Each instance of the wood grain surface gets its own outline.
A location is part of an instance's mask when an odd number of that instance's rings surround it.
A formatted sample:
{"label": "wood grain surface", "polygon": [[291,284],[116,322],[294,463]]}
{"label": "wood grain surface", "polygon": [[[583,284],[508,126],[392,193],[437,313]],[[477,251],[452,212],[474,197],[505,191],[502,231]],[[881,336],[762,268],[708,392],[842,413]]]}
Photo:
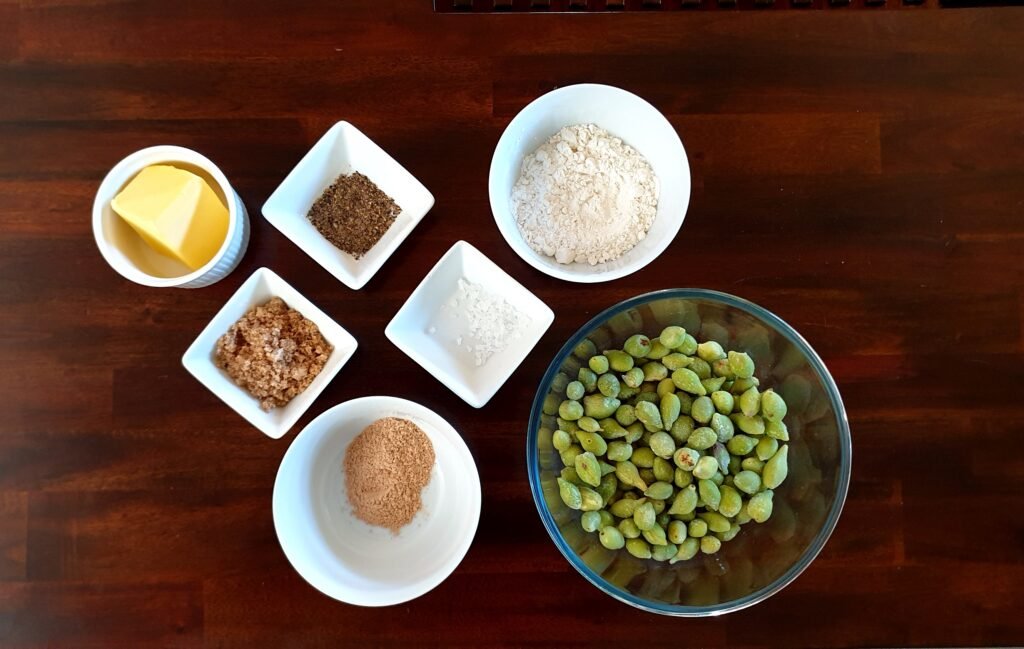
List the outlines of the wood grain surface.
{"label": "wood grain surface", "polygon": [[[486,645],[824,647],[1024,644],[1024,398],[1024,277],[1024,9],[852,12],[633,13],[616,15],[439,15],[427,0],[241,1],[0,0],[0,647],[482,646]],[[762,304],[795,326],[825,358],[845,398],[853,434],[854,469],[847,507],[825,551],[793,585],[761,605],[720,619],[678,620],[637,612],[596,591],[562,559],[540,524],[525,477],[525,422],[538,380],[558,347],[595,312],[640,292],[686,286],[723,290]],[[483,513],[475,542],[458,570],[437,589],[411,603],[386,609],[360,609],[324,598],[294,573],[276,543],[269,500],[278,462],[300,427],[336,402],[370,394],[393,394],[428,404],[459,428],[477,460],[483,484]],[[506,123],[528,101],[555,87],[585,81],[615,84],[644,96],[666,114],[685,142],[693,172],[693,198],[684,226],[667,252],[641,272],[609,284],[575,285],[548,278],[522,262],[502,240],[491,216],[485,184],[491,153]],[[117,160],[140,147],[166,143],[197,148],[221,166],[249,207],[254,233],[242,265],[223,282],[199,290],[150,289],[123,280],[104,263],[91,237],[90,206],[100,179]],[[180,354],[253,269],[270,266],[356,336],[361,348],[288,436],[275,442],[249,426],[181,369]],[[263,220],[259,207],[311,144],[339,118],[353,122],[425,183],[437,205],[373,280],[358,293],[344,287]],[[383,327],[437,259],[459,238],[471,242],[553,307],[553,327],[487,407],[475,411],[385,340]]]}

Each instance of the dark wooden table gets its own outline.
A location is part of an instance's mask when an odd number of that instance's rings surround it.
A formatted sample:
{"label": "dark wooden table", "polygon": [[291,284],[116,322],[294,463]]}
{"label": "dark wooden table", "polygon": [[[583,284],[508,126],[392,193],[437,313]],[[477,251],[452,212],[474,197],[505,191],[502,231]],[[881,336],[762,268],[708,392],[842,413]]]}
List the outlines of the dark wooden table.
{"label": "dark wooden table", "polygon": [[[694,13],[571,16],[435,15],[425,0],[318,2],[210,1],[0,0],[0,647],[445,645],[782,646],[1003,645],[1024,644],[1024,448],[1022,255],[1024,240],[1024,9]],[[803,333],[829,365],[846,400],[854,441],[853,479],[843,517],[821,556],[793,585],[760,606],[720,619],[678,620],[636,612],[590,587],[560,556],[539,522],[527,483],[523,453],[526,416],[538,381],[555,350],[594,312],[642,291],[679,286],[707,287],[737,294],[773,310]],[[416,602],[383,610],[351,607],[323,597],[294,574],[275,540],[269,499],[279,459],[300,427],[332,404],[370,394],[397,394],[434,407],[461,431],[478,462],[484,489],[481,525],[469,554],[449,580]],[[505,245],[490,215],[485,182],[492,149],[508,120],[527,102],[553,87],[583,81],[613,83],[645,96],[667,115],[685,142],[693,172],[693,199],[682,231],[667,252],[642,272],[607,285],[570,285],[535,272]],[[92,195],[105,172],[125,154],[161,142],[203,151],[223,168],[249,207],[254,235],[241,266],[223,282],[198,291],[149,289],[125,281],[106,266],[93,244],[90,222]],[[286,439],[271,441],[239,418],[181,369],[180,354],[254,268],[272,267],[355,335],[361,348]],[[358,293],[343,286],[261,219],[259,206],[330,123],[350,119],[431,189],[437,205],[377,276]],[[382,328],[429,268],[459,238],[474,244],[553,307],[557,319],[539,345],[487,407],[471,409],[387,341]]]}

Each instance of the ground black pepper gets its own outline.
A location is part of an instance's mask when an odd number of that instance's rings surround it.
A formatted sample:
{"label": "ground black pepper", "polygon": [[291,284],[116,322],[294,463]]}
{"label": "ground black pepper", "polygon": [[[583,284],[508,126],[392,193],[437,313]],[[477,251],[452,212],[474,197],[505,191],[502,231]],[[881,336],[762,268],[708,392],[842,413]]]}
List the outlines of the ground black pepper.
{"label": "ground black pepper", "polygon": [[339,176],[331,186],[326,189],[309,210],[308,217],[315,228],[336,247],[358,259],[367,253],[383,236],[394,222],[400,210],[396,203],[365,176],[359,173]]}

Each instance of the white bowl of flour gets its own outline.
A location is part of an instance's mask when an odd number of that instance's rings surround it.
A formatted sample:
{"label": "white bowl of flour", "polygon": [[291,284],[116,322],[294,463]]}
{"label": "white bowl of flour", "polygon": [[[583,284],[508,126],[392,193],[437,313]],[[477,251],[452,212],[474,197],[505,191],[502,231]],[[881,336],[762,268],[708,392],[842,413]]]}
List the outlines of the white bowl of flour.
{"label": "white bowl of flour", "polygon": [[559,88],[533,101],[514,118],[499,140],[492,159],[489,176],[490,204],[498,227],[507,242],[528,264],[551,276],[569,281],[591,283],[613,280],[633,273],[656,259],[674,239],[684,219],[690,197],[690,172],[685,150],[674,128],[654,106],[637,96],[619,88],[595,84],[582,84]]}

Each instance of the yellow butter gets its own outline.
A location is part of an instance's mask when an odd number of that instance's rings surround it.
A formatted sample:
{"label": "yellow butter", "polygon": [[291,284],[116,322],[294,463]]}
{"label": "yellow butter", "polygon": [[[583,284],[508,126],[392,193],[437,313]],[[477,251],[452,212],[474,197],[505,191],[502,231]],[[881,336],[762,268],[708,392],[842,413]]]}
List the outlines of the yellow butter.
{"label": "yellow butter", "polygon": [[200,268],[213,258],[223,243],[228,231],[228,209],[204,179],[188,171],[168,165],[153,165],[143,169],[116,195],[111,204],[113,210],[133,228],[151,248],[162,254],[179,260],[193,270]]}

